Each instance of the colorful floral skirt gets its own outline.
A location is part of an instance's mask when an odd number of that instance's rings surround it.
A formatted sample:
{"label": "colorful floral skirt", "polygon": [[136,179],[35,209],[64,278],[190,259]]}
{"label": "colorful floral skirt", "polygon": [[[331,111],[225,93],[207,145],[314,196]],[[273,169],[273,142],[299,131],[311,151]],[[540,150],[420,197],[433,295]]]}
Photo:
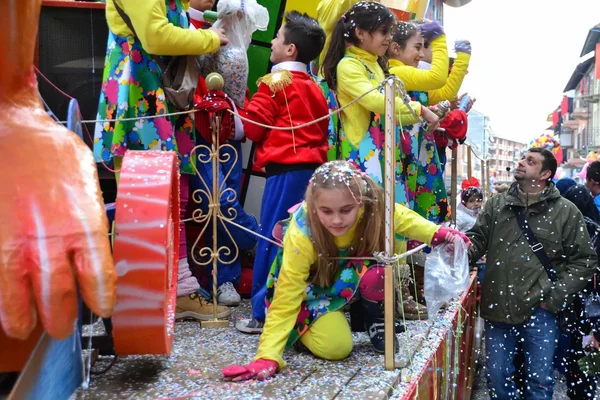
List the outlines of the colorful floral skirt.
{"label": "colorful floral skirt", "polygon": [[[166,99],[160,80],[161,71],[150,55],[142,47],[140,42],[134,37],[121,37],[109,31],[103,81],[101,91],[97,119],[110,121],[96,123],[94,139],[94,154],[97,162],[110,162],[114,156],[123,156],[126,150],[169,150],[178,152],[180,161],[180,169],[182,173],[194,173],[189,154],[194,147],[195,135],[192,113],[169,117],[165,114],[177,111]],[[142,117],[155,117],[146,119],[135,119]],[[135,120],[123,121],[130,118]]]}
{"label": "colorful floral skirt", "polygon": [[[341,159],[354,163],[358,168],[370,176],[379,185],[384,186],[385,166],[385,129],[384,122],[380,114],[372,113],[368,130],[361,141],[355,146],[341,134],[340,147]],[[407,206],[408,204],[406,181],[406,176],[404,172],[404,167],[401,161],[401,155],[400,146],[396,145],[394,149],[395,164],[396,164],[394,175],[395,189],[395,202]],[[396,143],[400,143],[399,128],[395,127]]]}
{"label": "colorful floral skirt", "polygon": [[[447,193],[444,182],[444,176],[433,132],[426,132],[420,124],[405,126],[402,135],[402,161],[406,174],[408,207],[431,222],[440,223],[448,220],[450,212],[448,205]],[[429,102],[427,92],[408,92],[413,101],[418,101],[424,106],[428,106]]]}

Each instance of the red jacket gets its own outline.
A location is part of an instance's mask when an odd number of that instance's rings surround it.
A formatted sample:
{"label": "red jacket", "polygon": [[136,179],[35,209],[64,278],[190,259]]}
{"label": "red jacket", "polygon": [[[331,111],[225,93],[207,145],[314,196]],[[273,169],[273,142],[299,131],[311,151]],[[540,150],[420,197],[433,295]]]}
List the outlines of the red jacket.
{"label": "red jacket", "polygon": [[[213,26],[210,22],[193,19],[190,14],[189,21],[197,30],[208,29]],[[205,82],[205,77],[200,75],[198,82],[197,88],[195,94],[201,98],[208,92]],[[194,12],[201,13],[200,11],[196,11]],[[199,100],[195,100],[196,103]]]}
{"label": "red jacket", "polygon": [[[247,105],[246,112],[249,119],[266,125],[291,128],[290,115],[294,126],[300,125],[328,115],[328,107],[321,89],[310,77],[307,73],[292,71],[292,82],[282,90],[274,92],[264,83],[260,84],[257,91]],[[271,130],[244,121],[245,136],[257,144],[255,155],[255,165],[262,169],[270,163],[288,164],[311,163],[321,164],[327,161],[328,143],[327,139],[329,120],[325,119],[312,125],[291,131]]]}

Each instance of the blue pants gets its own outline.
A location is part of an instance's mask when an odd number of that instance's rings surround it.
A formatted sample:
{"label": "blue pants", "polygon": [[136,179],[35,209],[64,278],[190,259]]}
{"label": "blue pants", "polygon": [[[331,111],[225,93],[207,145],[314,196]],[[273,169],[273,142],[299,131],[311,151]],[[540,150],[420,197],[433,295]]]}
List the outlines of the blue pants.
{"label": "blue pants", "polygon": [[[277,222],[289,218],[288,209],[302,201],[307,187],[314,170],[306,170],[290,171],[268,177],[266,181],[261,207],[260,230],[261,235],[272,239],[272,231]],[[252,297],[252,317],[261,321],[265,321],[265,302],[267,277],[279,247],[259,238],[253,270]]]}
{"label": "blue pants", "polygon": [[[237,161],[232,148],[224,147],[221,151],[221,160],[227,159],[224,153],[230,156],[228,161],[220,163],[219,184],[225,183],[221,190],[221,213],[226,217],[234,217],[233,222],[253,231],[258,232],[258,225],[255,217],[246,213],[239,202],[241,189],[242,175],[242,156],[241,143],[237,141],[228,141],[237,150]],[[220,251],[220,257],[223,262],[218,262],[217,281],[218,285],[228,282],[238,283],[241,274],[241,264],[239,255],[232,263],[228,264],[235,255],[235,249],[232,241],[227,231],[231,234],[240,251],[255,248],[257,237],[224,221],[219,221],[217,227],[217,242],[219,246],[224,246],[231,249],[231,255],[227,255]],[[197,170],[208,187],[207,189],[198,176],[192,175],[190,181],[190,191],[193,198],[202,200],[200,204],[193,200],[190,201],[190,207],[202,209],[203,213],[208,213],[208,199],[205,194],[199,191],[201,189],[208,192],[212,192],[212,163],[205,164],[197,161]],[[210,220],[205,232],[206,246],[212,247],[213,242],[212,231],[212,224]],[[198,153],[198,157],[207,157],[207,151],[201,149]],[[200,137],[196,139],[199,144],[209,145]],[[230,174],[225,181],[225,176],[231,170]],[[211,272],[210,265],[205,267]],[[197,238],[190,238],[192,242]]]}
{"label": "blue pants", "polygon": [[549,311],[537,308],[531,318],[523,324],[515,325],[486,321],[485,329],[486,333],[486,364],[488,384],[491,398],[505,400],[523,398],[517,390],[514,378],[515,374],[514,358],[518,340],[521,342],[525,357],[525,399],[532,400],[544,399],[551,400],[553,396],[554,380],[554,366],[553,359],[557,341],[560,334],[556,316]]}

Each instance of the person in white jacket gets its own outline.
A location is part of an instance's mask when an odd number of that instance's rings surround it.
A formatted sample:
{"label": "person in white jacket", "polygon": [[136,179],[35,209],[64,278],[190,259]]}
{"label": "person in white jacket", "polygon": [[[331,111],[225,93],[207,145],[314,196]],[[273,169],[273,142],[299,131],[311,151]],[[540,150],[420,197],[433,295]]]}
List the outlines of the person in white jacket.
{"label": "person in white jacket", "polygon": [[462,181],[462,190],[460,196],[460,201],[457,206],[456,211],[456,229],[462,232],[466,232],[474,226],[483,203],[483,191],[482,193],[478,180],[473,177],[471,179]]}

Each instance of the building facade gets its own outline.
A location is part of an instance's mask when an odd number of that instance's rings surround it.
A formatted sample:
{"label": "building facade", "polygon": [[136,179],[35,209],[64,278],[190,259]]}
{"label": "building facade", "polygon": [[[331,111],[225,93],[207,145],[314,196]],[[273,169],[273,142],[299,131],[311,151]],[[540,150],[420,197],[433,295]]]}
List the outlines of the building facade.
{"label": "building facade", "polygon": [[575,170],[580,169],[584,163],[583,158],[591,151],[597,153],[600,149],[600,66],[598,62],[600,55],[600,23],[590,29],[580,55],[585,59],[575,69],[564,89],[564,96],[560,107],[554,111],[552,121],[552,128],[559,135],[566,162],[565,167]]}
{"label": "building facade", "polygon": [[496,183],[508,183],[512,182],[513,178],[514,169],[517,163],[527,149],[527,144],[509,139],[496,136],[493,143],[490,146],[490,174],[492,178],[494,178]]}

